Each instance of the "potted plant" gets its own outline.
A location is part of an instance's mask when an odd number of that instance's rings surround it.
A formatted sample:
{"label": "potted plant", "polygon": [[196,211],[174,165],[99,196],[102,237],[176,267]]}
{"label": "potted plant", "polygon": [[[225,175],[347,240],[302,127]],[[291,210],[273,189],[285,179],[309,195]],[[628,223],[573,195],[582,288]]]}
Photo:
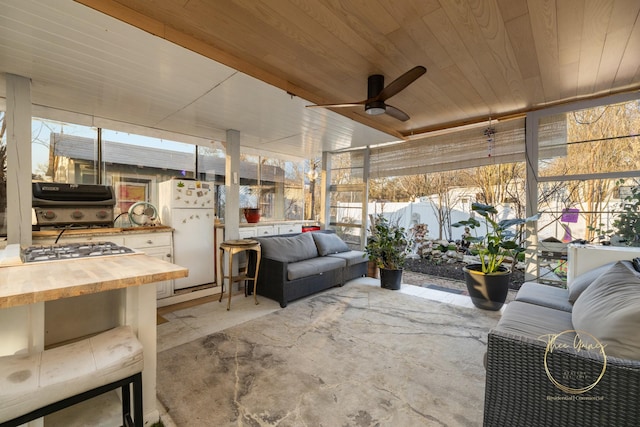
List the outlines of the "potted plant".
{"label": "potted plant", "polygon": [[[511,231],[511,227],[521,227],[527,223],[537,221],[539,214],[525,219],[516,218],[512,219],[497,220],[498,211],[494,206],[477,203],[472,203],[472,211],[481,216],[482,222],[472,216],[468,220],[460,221],[451,225],[455,227],[468,227],[475,235],[464,237],[471,245],[471,252],[477,251],[480,262],[476,264],[470,264],[463,268],[468,291],[475,306],[490,310],[499,310],[504,303],[508,294],[510,277],[517,260],[517,255],[525,250],[515,241],[518,234]],[[502,264],[508,259],[512,262],[509,268]],[[484,232],[483,236],[478,234],[478,230]]]}
{"label": "potted plant", "polygon": [[365,256],[380,269],[380,275],[381,287],[389,289],[396,290],[400,289],[401,285],[403,268],[405,263],[408,252],[409,244],[404,228],[392,223],[380,213],[372,222],[371,234],[368,238],[365,250]]}
{"label": "potted plant", "polygon": [[[610,244],[617,246],[631,246],[636,247],[640,246],[640,186],[631,187],[629,193],[622,199],[618,206],[619,211],[616,218],[612,224],[614,229],[605,230],[601,228],[593,229],[597,232],[609,237]],[[619,187],[625,182],[621,180],[615,184]],[[604,225],[600,223],[600,228]]]}
{"label": "potted plant", "polygon": [[258,208],[243,208],[243,213],[247,222],[250,223],[258,223],[260,219],[260,209]]}

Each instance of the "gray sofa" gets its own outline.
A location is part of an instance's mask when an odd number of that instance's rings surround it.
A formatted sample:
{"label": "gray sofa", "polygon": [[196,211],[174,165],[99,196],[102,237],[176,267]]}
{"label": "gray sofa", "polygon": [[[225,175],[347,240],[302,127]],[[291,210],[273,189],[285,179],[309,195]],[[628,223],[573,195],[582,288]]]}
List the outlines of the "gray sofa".
{"label": "gray sofa", "polygon": [[603,265],[577,277],[564,289],[533,283],[525,283],[518,292],[514,301],[508,304],[497,326],[489,333],[486,360],[486,381],[484,415],[484,426],[637,426],[640,419],[640,272],[636,271],[629,260]]}
{"label": "gray sofa", "polygon": [[[270,236],[255,238],[260,242],[262,254],[257,283],[257,293],[279,302],[281,307],[286,307],[289,302],[335,286],[340,286],[352,279],[365,276],[367,271],[367,259],[362,251],[351,250],[335,233],[326,231],[317,231],[281,236]],[[250,254],[249,265],[250,271],[255,268],[255,261]]]}

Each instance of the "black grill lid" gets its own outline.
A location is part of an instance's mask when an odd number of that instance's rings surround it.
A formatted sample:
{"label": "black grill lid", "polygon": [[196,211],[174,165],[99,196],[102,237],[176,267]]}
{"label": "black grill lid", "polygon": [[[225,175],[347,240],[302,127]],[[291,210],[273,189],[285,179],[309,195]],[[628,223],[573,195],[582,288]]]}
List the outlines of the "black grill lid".
{"label": "black grill lid", "polygon": [[78,205],[82,204],[95,205],[115,205],[115,195],[112,187],[104,185],[78,184],[41,182],[32,182],[32,202],[33,206],[56,205],[54,204],[69,205],[74,204]]}

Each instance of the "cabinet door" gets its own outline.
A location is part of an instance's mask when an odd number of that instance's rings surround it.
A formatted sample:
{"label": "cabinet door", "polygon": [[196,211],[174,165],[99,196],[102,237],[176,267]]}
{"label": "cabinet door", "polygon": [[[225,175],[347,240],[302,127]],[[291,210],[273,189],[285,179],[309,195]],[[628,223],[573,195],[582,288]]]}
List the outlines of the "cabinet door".
{"label": "cabinet door", "polygon": [[[173,295],[173,280],[165,280],[167,281],[156,282],[156,293],[157,299],[165,298],[169,297]],[[153,248],[145,249],[144,251],[146,255],[160,259],[169,262],[173,262],[172,255],[171,257],[170,247],[158,248]]]}
{"label": "cabinet door", "polygon": [[[169,262],[173,263],[172,236],[171,232],[156,232],[152,233],[146,233],[126,235],[124,241],[126,247],[144,252],[147,255]],[[165,298],[173,296],[173,280],[156,282],[156,289],[157,299]]]}

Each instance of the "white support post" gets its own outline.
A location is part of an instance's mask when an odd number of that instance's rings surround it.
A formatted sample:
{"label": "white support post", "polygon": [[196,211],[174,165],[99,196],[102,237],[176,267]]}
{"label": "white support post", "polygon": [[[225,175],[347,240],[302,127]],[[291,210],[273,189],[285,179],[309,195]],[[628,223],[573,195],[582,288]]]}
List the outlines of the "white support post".
{"label": "white support post", "polygon": [[[239,197],[240,181],[240,131],[229,129],[226,133],[226,139],[225,186],[225,197],[224,240],[231,240],[239,238],[240,209]],[[228,268],[228,255],[225,250],[225,256],[218,267],[218,271],[221,272]],[[224,289],[228,292],[232,292],[231,286],[234,284],[227,280],[224,284]],[[233,263],[234,271],[225,273],[232,275],[237,275],[237,269],[238,263]],[[222,280],[220,274],[219,279]]]}
{"label": "white support post", "polygon": [[240,177],[239,175],[240,167],[240,132],[236,130],[227,130],[226,135],[226,152],[225,175],[225,216],[224,220],[225,226],[225,240],[234,239],[238,239],[239,235],[239,220],[240,222],[239,199]]}
{"label": "white support post", "polygon": [[19,244],[23,246],[30,246],[32,241],[31,207],[32,203],[31,196],[31,113],[31,79],[11,74],[6,74],[6,95],[7,109],[5,118],[7,126],[7,237],[8,244]]}
{"label": "white support post", "polygon": [[322,167],[320,179],[321,185],[321,207],[319,216],[321,229],[326,229],[330,222],[330,185],[331,157],[331,153],[323,151],[322,156]]}
{"label": "white support post", "polygon": [[[7,170],[7,243],[30,247],[32,240],[31,212],[32,205],[31,174],[32,170],[31,137],[32,106],[31,99],[31,82],[29,78],[6,73],[6,100]],[[0,328],[0,339],[3,343],[1,354],[10,354],[21,352],[39,352],[44,350],[44,302],[0,310],[0,324],[12,326],[8,329]],[[39,427],[43,425],[43,418],[27,423],[31,427]]]}

